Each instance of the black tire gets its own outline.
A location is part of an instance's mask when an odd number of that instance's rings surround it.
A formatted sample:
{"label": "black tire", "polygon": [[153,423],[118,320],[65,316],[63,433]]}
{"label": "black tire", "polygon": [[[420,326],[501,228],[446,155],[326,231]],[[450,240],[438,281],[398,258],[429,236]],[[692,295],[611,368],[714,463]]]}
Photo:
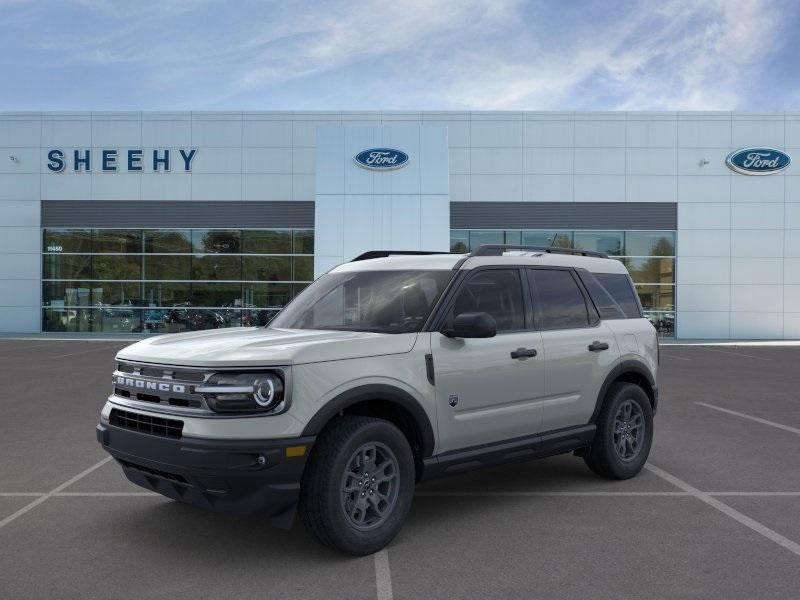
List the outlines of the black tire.
{"label": "black tire", "polygon": [[[386,420],[361,416],[344,416],[333,422],[318,437],[303,476],[298,510],[304,525],[323,544],[354,556],[362,556],[376,552],[385,547],[401,529],[411,507],[415,482],[415,463],[408,441],[398,428]],[[360,471],[352,468],[362,448],[374,446],[380,454],[377,459],[388,457],[382,465],[394,458],[397,468],[396,475],[392,480],[396,492],[388,493],[389,486],[379,489],[380,483],[365,484],[375,486],[372,491],[382,497],[392,495],[393,501],[383,503],[384,516],[376,516],[377,507],[368,501],[369,487],[344,491],[352,481],[361,486],[364,480],[351,477],[354,470],[360,476],[367,472],[368,466]],[[365,521],[361,527],[354,522],[354,517],[347,509],[360,502],[369,505],[363,512],[372,511],[377,522],[370,525]],[[357,506],[354,510],[359,518],[363,515]],[[369,465],[370,459],[367,455],[364,464]],[[376,495],[374,501],[381,502]]]}
{"label": "black tire", "polygon": [[[590,469],[597,474],[609,478],[622,480],[634,477],[643,467],[648,457],[653,437],[653,418],[652,409],[648,396],[640,386],[630,383],[614,383],[608,392],[596,422],[597,429],[595,437],[584,460]],[[641,426],[640,436],[635,444],[633,436],[637,432],[620,423],[636,422],[634,418],[618,421],[617,417],[625,412],[629,406],[632,414],[640,416]]]}

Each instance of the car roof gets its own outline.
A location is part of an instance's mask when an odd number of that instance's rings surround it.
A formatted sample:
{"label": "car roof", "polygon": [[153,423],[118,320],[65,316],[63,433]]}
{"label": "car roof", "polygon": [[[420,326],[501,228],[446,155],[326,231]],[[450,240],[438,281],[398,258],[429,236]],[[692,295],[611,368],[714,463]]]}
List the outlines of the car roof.
{"label": "car roof", "polygon": [[342,264],[331,270],[331,272],[378,271],[391,270],[451,270],[457,267],[462,271],[487,266],[550,266],[583,268],[591,272],[627,274],[627,269],[621,261],[615,259],[537,251],[509,251],[497,256],[473,256],[466,254],[447,254],[391,255],[378,258],[354,261]]}

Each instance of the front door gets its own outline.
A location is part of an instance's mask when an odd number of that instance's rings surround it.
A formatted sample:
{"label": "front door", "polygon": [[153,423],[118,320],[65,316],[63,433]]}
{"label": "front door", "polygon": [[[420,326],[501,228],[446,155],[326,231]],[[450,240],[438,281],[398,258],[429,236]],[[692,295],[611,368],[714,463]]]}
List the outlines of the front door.
{"label": "front door", "polygon": [[533,330],[530,305],[526,300],[527,284],[522,280],[523,270],[515,268],[491,268],[472,272],[458,290],[446,319],[447,324],[461,312],[487,312],[497,322],[497,335],[491,338],[475,339],[450,338],[433,331],[431,342],[436,381],[436,394],[440,453],[534,434],[540,431],[542,418],[542,401],[545,395],[544,360],[541,333]]}

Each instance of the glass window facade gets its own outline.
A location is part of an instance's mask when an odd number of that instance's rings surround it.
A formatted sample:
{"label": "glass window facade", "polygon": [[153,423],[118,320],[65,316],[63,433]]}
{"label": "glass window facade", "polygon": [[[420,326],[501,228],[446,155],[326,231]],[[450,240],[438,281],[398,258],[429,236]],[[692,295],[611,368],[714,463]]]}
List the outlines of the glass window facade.
{"label": "glass window facade", "polygon": [[313,280],[314,235],[312,229],[270,229],[248,230],[214,229],[43,229],[42,331],[141,333],[163,333],[212,328],[266,324],[279,310]]}
{"label": "glass window facade", "polygon": [[610,231],[588,230],[476,230],[451,230],[451,251],[461,253],[473,250],[482,244],[519,244],[550,247],[570,247],[603,252],[623,262],[630,272],[645,314],[653,323],[663,337],[675,337],[675,263],[675,231]]}

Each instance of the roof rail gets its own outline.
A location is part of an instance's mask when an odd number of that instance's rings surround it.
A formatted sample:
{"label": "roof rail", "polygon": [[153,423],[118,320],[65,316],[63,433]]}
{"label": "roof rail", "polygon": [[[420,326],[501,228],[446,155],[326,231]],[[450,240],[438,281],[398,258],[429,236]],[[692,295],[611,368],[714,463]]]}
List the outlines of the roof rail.
{"label": "roof rail", "polygon": [[371,250],[363,253],[352,259],[350,262],[354,262],[359,261],[379,258],[383,258],[395,255],[423,255],[446,254],[450,254],[450,252],[438,251],[429,251],[407,250],[399,251],[377,250]]}
{"label": "roof rail", "polygon": [[514,250],[532,251],[545,253],[575,255],[602,258],[609,258],[606,253],[592,251],[572,248],[550,247],[503,244],[485,244],[480,246],[469,255],[471,256],[501,256],[505,251]]}

